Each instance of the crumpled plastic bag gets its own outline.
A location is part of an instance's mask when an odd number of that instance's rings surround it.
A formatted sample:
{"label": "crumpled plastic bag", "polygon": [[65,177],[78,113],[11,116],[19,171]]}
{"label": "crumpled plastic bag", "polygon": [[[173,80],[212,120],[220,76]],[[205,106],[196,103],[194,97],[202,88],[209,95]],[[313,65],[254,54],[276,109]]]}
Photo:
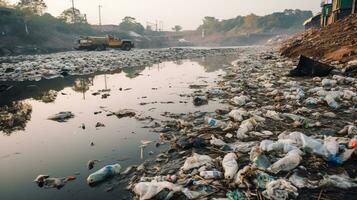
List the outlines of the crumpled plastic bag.
{"label": "crumpled plastic bag", "polygon": [[231,101],[236,105],[239,106],[244,106],[247,102],[249,99],[249,97],[243,95],[241,96],[237,97],[239,96],[234,97]]}
{"label": "crumpled plastic bag", "polygon": [[237,160],[237,157],[235,153],[228,153],[228,154],[224,156],[222,163],[224,170],[225,179],[229,180],[233,179],[236,174],[238,170],[238,164],[236,160]]}
{"label": "crumpled plastic bag", "polygon": [[262,192],[263,196],[268,199],[275,200],[282,200],[295,199],[298,195],[298,189],[295,187],[289,182],[283,179],[277,179],[279,180],[272,181],[266,185],[266,190]]}
{"label": "crumpled plastic bag", "polygon": [[334,187],[342,189],[356,188],[357,186],[357,180],[352,179],[346,175],[342,174],[340,175],[325,175],[323,178],[323,180],[321,180],[319,186],[322,187]]}
{"label": "crumpled plastic bag", "polygon": [[174,192],[177,192],[182,190],[182,187],[169,182],[159,182],[154,181],[150,182],[141,182],[135,185],[134,189],[133,190],[135,194],[139,195],[140,199],[141,200],[146,200],[151,199],[159,193],[164,189],[168,189]]}
{"label": "crumpled plastic bag", "polygon": [[240,126],[237,132],[237,138],[241,140],[244,139],[248,138],[248,134],[247,136],[246,134],[251,131],[256,127],[258,123],[257,122],[254,118],[249,118],[251,119],[244,120]]}
{"label": "crumpled plastic bag", "polygon": [[294,185],[300,189],[305,188],[314,189],[318,188],[319,181],[312,181],[305,177],[299,176],[297,172],[293,172],[295,173],[289,177],[289,181]]}
{"label": "crumpled plastic bag", "polygon": [[196,153],[194,153],[192,157],[187,158],[184,164],[181,169],[185,171],[187,171],[191,169],[197,168],[207,164],[212,165],[213,165],[213,161],[212,158],[206,155],[200,155]]}
{"label": "crumpled plastic bag", "polygon": [[299,149],[294,149],[287,153],[286,156],[277,161],[271,165],[268,169],[268,171],[269,171],[276,174],[280,172],[281,171],[289,171],[297,167],[301,163],[302,159],[303,158],[299,155],[302,153]]}

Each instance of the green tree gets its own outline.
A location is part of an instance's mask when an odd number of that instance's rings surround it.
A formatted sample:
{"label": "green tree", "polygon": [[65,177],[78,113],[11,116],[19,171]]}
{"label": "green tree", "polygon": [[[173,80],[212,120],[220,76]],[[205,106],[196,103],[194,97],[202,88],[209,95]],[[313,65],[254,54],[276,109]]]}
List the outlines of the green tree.
{"label": "green tree", "polygon": [[178,32],[182,30],[183,29],[182,26],[178,25],[175,25],[172,29],[173,31]]}
{"label": "green tree", "polygon": [[86,24],[87,22],[87,21],[84,15],[82,15],[79,9],[75,8],[70,8],[65,10],[64,10],[59,17],[59,19],[67,23],[79,23]]}
{"label": "green tree", "polygon": [[136,19],[132,17],[128,16],[126,16],[119,25],[119,31],[127,32],[132,31],[137,32],[135,33],[140,33],[140,34],[144,33],[145,29],[139,22],[136,22]]}
{"label": "green tree", "polygon": [[44,1],[45,0],[20,0],[16,6],[22,10],[29,12],[33,14],[40,15],[42,15],[45,10],[46,10],[47,6]]}

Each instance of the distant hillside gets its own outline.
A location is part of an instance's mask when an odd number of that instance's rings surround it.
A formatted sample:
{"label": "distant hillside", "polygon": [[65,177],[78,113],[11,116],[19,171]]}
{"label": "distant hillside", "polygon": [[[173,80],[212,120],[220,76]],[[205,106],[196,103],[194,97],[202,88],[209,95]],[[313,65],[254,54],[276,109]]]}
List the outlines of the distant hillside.
{"label": "distant hillside", "polygon": [[[203,20],[203,24],[197,29],[195,34],[190,33],[187,37],[187,40],[200,45],[241,45],[263,43],[279,34],[290,34],[298,32],[304,29],[303,24],[304,21],[312,16],[312,11],[292,10],[286,10],[283,12],[278,12],[263,16],[259,16],[252,14],[245,16],[237,16],[236,18],[224,20],[219,20],[213,17],[205,17]],[[202,38],[202,32],[204,32],[204,38]]]}

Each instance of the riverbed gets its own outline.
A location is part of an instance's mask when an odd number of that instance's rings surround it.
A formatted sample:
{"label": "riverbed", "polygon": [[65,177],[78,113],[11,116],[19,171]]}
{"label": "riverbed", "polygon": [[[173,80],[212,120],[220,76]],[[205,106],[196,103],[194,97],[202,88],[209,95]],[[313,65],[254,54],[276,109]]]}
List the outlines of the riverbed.
{"label": "riverbed", "polygon": [[[11,86],[7,91],[0,93],[0,104],[1,108],[11,109],[22,117],[10,127],[1,127],[0,138],[0,199],[10,200],[15,199],[123,199],[129,198],[129,192],[124,189],[127,185],[119,180],[109,180],[95,187],[87,186],[86,179],[88,175],[108,164],[118,163],[124,168],[133,165],[140,165],[144,160],[153,158],[162,151],[167,149],[166,144],[158,145],[160,135],[151,128],[146,128],[155,122],[165,120],[164,112],[177,113],[186,113],[200,111],[211,112],[223,106],[217,101],[211,101],[206,105],[195,107],[192,102],[192,88],[213,86],[218,78],[225,74],[224,69],[230,67],[237,55],[213,56],[187,60],[171,61],[145,66],[126,68],[113,71],[109,73],[102,72],[81,76],[70,76],[48,80],[16,82],[2,82],[1,84]],[[39,187],[33,181],[39,174],[45,174],[55,177],[75,176],[76,180],[68,182],[62,189],[47,189]],[[50,121],[47,117],[62,111],[70,111],[76,116],[66,122]],[[137,113],[137,117],[120,119],[111,113],[122,109],[132,109]],[[88,160],[100,160],[91,171],[86,168]],[[144,149],[142,156],[140,146],[143,140],[153,142]],[[46,96],[49,91],[57,96],[49,102]],[[96,128],[98,122],[103,125]]]}

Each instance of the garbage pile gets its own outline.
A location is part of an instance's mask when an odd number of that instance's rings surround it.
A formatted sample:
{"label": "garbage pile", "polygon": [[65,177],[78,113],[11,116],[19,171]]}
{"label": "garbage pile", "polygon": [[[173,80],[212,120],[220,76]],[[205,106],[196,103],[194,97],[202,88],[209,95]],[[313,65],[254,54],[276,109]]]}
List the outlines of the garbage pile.
{"label": "garbage pile", "polygon": [[155,160],[147,160],[130,173],[131,178],[128,188],[137,199],[232,199],[236,200],[253,199],[270,199],[277,200],[300,199],[355,199],[357,192],[357,175],[356,171],[357,157],[357,79],[336,74],[325,77],[292,77],[288,76],[290,70],[294,68],[294,61],[281,57],[274,51],[264,51],[245,49],[240,59],[236,61],[235,66],[227,69],[226,74],[217,82],[217,86],[213,88],[200,87],[193,93],[192,102],[198,108],[213,101],[221,102],[223,108],[212,112],[197,111],[192,113],[166,113],[162,115],[172,118],[168,121],[156,121],[153,130],[160,134],[160,143],[170,143],[170,149],[158,155]]}
{"label": "garbage pile", "polygon": [[205,49],[177,48],[171,48],[169,49],[158,49],[152,50],[144,49],[129,51],[118,51],[114,50],[102,52],[65,52],[42,55],[26,55],[6,57],[0,57],[0,81],[17,81],[34,80],[38,81],[42,79],[50,79],[72,75],[82,75],[91,74],[97,72],[107,72],[116,70],[127,67],[133,67],[148,66],[165,61],[173,61],[182,59],[199,58],[207,56],[236,54],[237,48]]}

